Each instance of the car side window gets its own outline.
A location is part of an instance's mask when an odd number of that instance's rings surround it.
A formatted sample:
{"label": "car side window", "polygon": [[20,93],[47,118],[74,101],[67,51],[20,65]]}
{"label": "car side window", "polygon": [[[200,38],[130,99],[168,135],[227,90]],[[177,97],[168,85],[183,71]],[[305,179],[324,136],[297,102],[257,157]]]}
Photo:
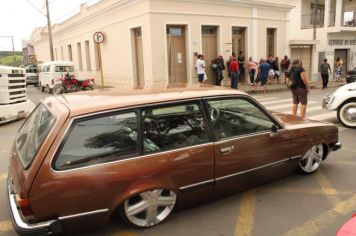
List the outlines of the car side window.
{"label": "car side window", "polygon": [[232,137],[246,135],[254,133],[269,131],[274,123],[270,118],[255,105],[249,101],[241,98],[233,98],[231,99],[226,99],[212,100],[208,101],[209,117],[211,121],[215,135],[219,140]]}
{"label": "car side window", "polygon": [[138,142],[138,127],[137,114],[134,112],[125,113],[112,115],[79,121],[74,124],[69,134],[54,163],[54,168],[58,170],[62,170],[85,166],[114,160],[123,159],[138,154],[139,147]]}
{"label": "car side window", "polygon": [[200,107],[199,103],[185,103],[187,104],[172,105],[156,108],[149,108],[142,111],[143,142],[144,149],[144,153],[151,153],[196,145],[208,142],[208,136],[205,122],[201,107]]}

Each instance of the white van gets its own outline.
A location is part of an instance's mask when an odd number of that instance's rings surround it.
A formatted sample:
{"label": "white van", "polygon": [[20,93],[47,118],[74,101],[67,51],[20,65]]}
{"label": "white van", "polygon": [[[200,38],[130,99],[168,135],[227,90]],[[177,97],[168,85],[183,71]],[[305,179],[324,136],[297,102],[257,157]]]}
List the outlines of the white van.
{"label": "white van", "polygon": [[74,74],[74,63],[70,61],[50,61],[52,62],[47,62],[41,65],[41,71],[39,75],[39,85],[41,89],[42,93],[47,87],[48,92],[51,93],[54,86],[55,85],[59,83],[58,77],[59,78],[63,75],[68,72],[71,74]]}

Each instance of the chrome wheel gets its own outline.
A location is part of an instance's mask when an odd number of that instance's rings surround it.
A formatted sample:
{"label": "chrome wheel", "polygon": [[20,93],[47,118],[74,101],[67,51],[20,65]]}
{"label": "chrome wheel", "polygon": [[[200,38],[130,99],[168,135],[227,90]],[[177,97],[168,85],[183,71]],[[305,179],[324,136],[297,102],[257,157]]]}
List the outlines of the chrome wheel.
{"label": "chrome wheel", "polygon": [[310,150],[307,151],[307,152],[303,157],[299,163],[300,170],[304,173],[311,173],[317,170],[319,167],[323,158],[324,151],[323,149],[323,145],[321,144],[313,146]]}
{"label": "chrome wheel", "polygon": [[351,101],[341,106],[338,110],[338,120],[345,126],[351,128],[356,128],[356,101]]}
{"label": "chrome wheel", "polygon": [[165,219],[169,215],[173,209],[176,202],[176,195],[173,191],[161,189],[156,189],[151,191],[146,191],[128,199],[124,203],[124,212],[125,216],[129,222],[136,226],[143,227],[148,227],[153,226],[159,223]]}

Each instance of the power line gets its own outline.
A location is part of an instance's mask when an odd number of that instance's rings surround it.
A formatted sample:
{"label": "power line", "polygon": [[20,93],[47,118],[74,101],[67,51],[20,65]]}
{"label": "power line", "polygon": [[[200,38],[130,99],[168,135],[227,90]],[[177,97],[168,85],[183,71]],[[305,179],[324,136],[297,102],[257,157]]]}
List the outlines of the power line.
{"label": "power line", "polygon": [[28,0],[25,0],[26,2],[30,4],[30,5],[44,16],[46,17],[46,15],[36,6]]}

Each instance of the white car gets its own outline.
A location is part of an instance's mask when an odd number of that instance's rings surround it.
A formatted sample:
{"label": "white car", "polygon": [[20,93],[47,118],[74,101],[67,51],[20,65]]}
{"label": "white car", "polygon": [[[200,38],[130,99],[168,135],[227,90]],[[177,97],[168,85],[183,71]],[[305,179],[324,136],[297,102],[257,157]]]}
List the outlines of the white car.
{"label": "white car", "polygon": [[356,128],[356,81],[345,85],[337,89],[334,93],[323,98],[322,107],[330,111],[337,111],[337,117],[340,123],[347,127],[352,128]]}
{"label": "white car", "polygon": [[41,67],[41,71],[39,75],[39,85],[41,89],[42,93],[46,88],[48,91],[48,93],[51,93],[53,88],[56,84],[60,83],[58,79],[66,73],[75,74],[74,71],[74,63],[70,61],[50,61],[52,62],[47,62],[42,65]]}

